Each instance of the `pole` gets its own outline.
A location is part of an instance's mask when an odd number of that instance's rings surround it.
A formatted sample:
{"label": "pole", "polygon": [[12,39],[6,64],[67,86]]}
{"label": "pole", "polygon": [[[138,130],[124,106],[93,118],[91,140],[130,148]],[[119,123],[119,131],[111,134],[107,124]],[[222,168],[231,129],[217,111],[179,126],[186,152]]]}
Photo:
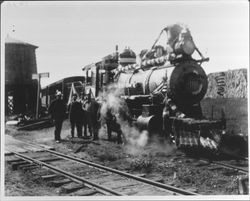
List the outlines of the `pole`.
{"label": "pole", "polygon": [[40,92],[40,74],[38,74],[38,82],[37,93],[37,97],[36,112],[36,119],[38,119],[39,115],[39,106]]}

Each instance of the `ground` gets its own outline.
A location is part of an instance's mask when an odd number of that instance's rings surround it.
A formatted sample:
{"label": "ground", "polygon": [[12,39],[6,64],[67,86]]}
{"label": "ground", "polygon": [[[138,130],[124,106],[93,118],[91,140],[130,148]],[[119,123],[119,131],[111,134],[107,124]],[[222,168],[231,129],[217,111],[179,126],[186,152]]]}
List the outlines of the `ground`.
{"label": "ground", "polygon": [[[126,145],[122,145],[118,144],[114,141],[107,141],[106,129],[100,130],[100,140],[84,144],[77,138],[70,140],[70,126],[67,119],[63,125],[63,129],[61,134],[63,141],[57,145],[54,140],[54,128],[45,128],[40,130],[28,131],[17,131],[14,126],[6,126],[6,130],[5,134],[11,135],[17,139],[28,140],[52,146],[58,151],[75,156],[117,169],[139,175],[144,175],[145,178],[151,179],[195,192],[204,195],[234,195],[238,193],[237,178],[241,175],[223,168],[213,168],[208,163],[202,162],[197,159],[188,157],[183,153],[176,149],[174,145],[170,145],[167,141],[161,140],[157,137],[151,137],[148,145],[139,148]],[[38,177],[34,177],[26,173],[19,171],[12,171],[9,165],[6,162],[4,171],[5,175],[5,196],[39,196],[43,195],[52,196],[58,196],[58,192],[55,188],[51,188],[45,185]],[[114,140],[116,135],[113,135]]]}

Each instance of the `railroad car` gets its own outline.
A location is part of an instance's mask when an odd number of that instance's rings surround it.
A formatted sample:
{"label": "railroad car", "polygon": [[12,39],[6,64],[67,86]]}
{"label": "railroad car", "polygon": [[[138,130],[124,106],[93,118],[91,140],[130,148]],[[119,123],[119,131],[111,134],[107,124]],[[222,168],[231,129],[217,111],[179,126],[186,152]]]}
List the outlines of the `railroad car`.
{"label": "railroad car", "polygon": [[[83,68],[86,78],[86,88],[91,89],[95,96],[106,90],[108,85],[115,83],[118,88],[122,91],[121,97],[126,103],[129,109],[130,114],[138,128],[142,130],[147,130],[151,133],[159,133],[170,138],[179,148],[189,149],[201,147],[207,149],[217,152],[220,148],[226,127],[225,117],[222,110],[221,120],[211,120],[203,118],[200,102],[204,97],[207,91],[208,83],[207,76],[201,65],[204,62],[209,61],[209,58],[204,57],[195,44],[188,28],[178,24],[174,24],[163,29],[150,50],[142,50],[140,54],[139,63],[135,54],[131,49],[127,48],[120,55],[117,50],[115,53],[103,58],[100,62],[89,65]],[[167,43],[165,47],[157,44],[163,33],[167,34]],[[199,56],[198,60],[193,58],[195,54]]]}
{"label": "railroad car", "polygon": [[68,101],[70,94],[71,89],[73,83],[73,86],[77,93],[80,95],[83,91],[85,79],[83,76],[71,76],[73,77],[68,77],[57,81],[46,86],[41,89],[41,104],[42,108],[48,108],[52,100],[53,101],[55,98],[56,90],[57,90],[61,91],[63,95],[63,99],[66,104],[68,103]]}

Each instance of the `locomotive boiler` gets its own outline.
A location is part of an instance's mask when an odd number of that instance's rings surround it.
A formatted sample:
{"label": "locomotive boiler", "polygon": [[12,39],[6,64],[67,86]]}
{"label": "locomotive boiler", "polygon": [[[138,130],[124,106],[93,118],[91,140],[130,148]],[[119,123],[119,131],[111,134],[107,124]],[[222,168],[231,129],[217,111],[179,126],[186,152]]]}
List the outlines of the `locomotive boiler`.
{"label": "locomotive boiler", "polygon": [[[198,62],[192,61],[184,61],[177,64],[172,64],[170,63],[166,65],[157,67],[153,67],[145,70],[139,69],[131,71],[121,72],[117,79],[118,87],[124,89],[124,98],[131,102],[136,101],[136,99],[140,100],[139,102],[145,101],[145,104],[149,103],[149,99],[157,99],[151,104],[155,105],[155,101],[157,101],[159,105],[166,97],[171,98],[176,105],[186,116],[199,118],[202,116],[199,110],[199,104],[202,99],[206,93],[208,84],[206,75],[204,71],[201,66],[196,63]],[[198,112],[194,112],[195,108],[197,108]]]}

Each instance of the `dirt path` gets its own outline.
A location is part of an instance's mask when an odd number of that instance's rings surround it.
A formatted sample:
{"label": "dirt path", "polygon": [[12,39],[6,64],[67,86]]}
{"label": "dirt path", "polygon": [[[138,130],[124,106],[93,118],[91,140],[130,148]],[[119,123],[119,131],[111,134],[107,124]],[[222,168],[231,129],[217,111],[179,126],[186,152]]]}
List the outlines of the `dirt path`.
{"label": "dirt path", "polygon": [[[142,175],[146,178],[172,185],[177,187],[184,188],[203,195],[236,195],[238,192],[237,179],[240,174],[231,172],[226,169],[219,169],[213,168],[210,164],[202,163],[195,159],[188,158],[182,153],[163,141],[156,138],[151,140],[150,144],[142,148],[136,148],[131,146],[119,145],[114,142],[107,141],[106,131],[102,130],[99,141],[92,142],[88,139],[80,139],[76,138],[72,140],[70,138],[70,129],[69,122],[65,121],[63,125],[62,136],[63,141],[58,144],[54,142],[54,136],[53,132],[54,128],[49,128],[33,131],[18,131],[12,127],[6,127],[6,134],[11,135],[17,139],[33,141],[55,147],[55,150],[72,155],[104,165],[121,170],[133,173],[133,174]],[[10,196],[33,196],[54,195],[58,197],[59,193],[57,189],[46,186],[42,181],[37,178],[33,178],[30,174],[19,171],[12,171],[9,165],[5,163],[5,195]]]}

